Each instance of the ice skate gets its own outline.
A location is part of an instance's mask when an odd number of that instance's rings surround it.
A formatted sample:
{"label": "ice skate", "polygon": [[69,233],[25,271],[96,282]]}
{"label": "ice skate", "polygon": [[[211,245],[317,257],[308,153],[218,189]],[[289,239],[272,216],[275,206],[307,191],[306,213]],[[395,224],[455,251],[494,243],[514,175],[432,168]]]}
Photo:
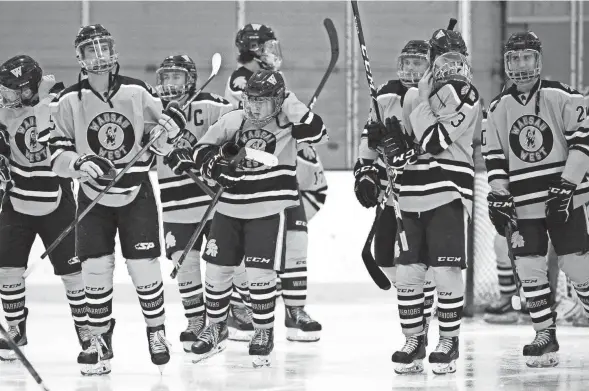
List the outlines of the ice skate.
{"label": "ice skate", "polygon": [[226,341],[228,338],[228,333],[227,322],[224,321],[219,323],[210,323],[206,326],[198,337],[198,339],[191,347],[191,351],[193,354],[193,363],[197,363],[214,355],[224,350],[226,346]]}
{"label": "ice skate", "polygon": [[191,353],[191,346],[198,340],[198,336],[204,328],[206,323],[206,313],[203,313],[203,315],[189,318],[188,321],[188,325],[185,331],[182,331],[180,335],[180,340],[183,345],[183,350],[187,353]]}
{"label": "ice skate", "polygon": [[254,368],[267,367],[271,366],[271,359],[270,354],[272,353],[274,345],[273,341],[274,337],[273,328],[268,329],[256,329],[253,337],[249,345],[249,355],[252,356],[252,363]]}
{"label": "ice skate", "polygon": [[149,349],[152,363],[158,366],[160,373],[163,373],[165,366],[170,360],[170,350],[171,344],[167,341],[165,333],[165,325],[158,325],[160,326],[147,327],[147,337],[149,345]]}
{"label": "ice skate", "polygon": [[458,337],[441,337],[436,348],[429,356],[429,361],[432,366],[432,370],[434,374],[441,374],[454,373],[456,370],[456,361],[459,357],[459,341]]}
{"label": "ice skate", "polygon": [[254,328],[252,322],[252,313],[250,308],[244,305],[237,305],[231,304],[230,307],[227,322],[230,340],[237,341],[249,342],[254,334]]}
{"label": "ice skate", "polygon": [[556,336],[556,328],[554,325],[536,332],[536,336],[532,342],[523,347],[523,355],[528,358],[525,364],[529,367],[536,368],[553,367],[558,365],[559,361],[558,357],[559,345]]}
{"label": "ice skate", "polygon": [[[15,344],[22,350],[24,346],[28,344],[26,332],[26,322],[28,314],[28,309],[26,308],[24,309],[25,315],[25,319],[24,319],[16,325],[12,325],[8,327],[7,331],[10,337]],[[4,338],[0,336],[0,361],[14,361],[18,359],[18,358],[14,352],[10,347],[8,343]]]}
{"label": "ice skate", "polygon": [[78,341],[83,350],[86,350],[90,345],[91,336],[89,328],[85,325],[83,326],[79,326],[75,325],[76,335],[77,335]]}
{"label": "ice skate", "polygon": [[406,336],[406,343],[400,351],[396,351],[392,356],[392,360],[396,365],[394,369],[395,373],[399,374],[420,373],[424,371],[423,360],[426,354],[425,347],[426,347],[425,342],[426,338],[424,333],[411,336]]}
{"label": "ice skate", "polygon": [[322,328],[321,324],[311,318],[303,307],[286,306],[285,326],[287,327],[287,340],[291,341],[306,342],[314,342],[319,340]]}
{"label": "ice skate", "polygon": [[112,348],[112,336],[115,324],[115,320],[111,319],[108,331],[99,335],[91,335],[89,347],[80,353],[77,360],[78,364],[81,364],[81,374],[86,376],[103,375],[110,373],[111,369],[110,361],[114,356]]}
{"label": "ice skate", "polygon": [[512,307],[511,300],[511,295],[501,295],[498,299],[490,303],[485,309],[484,317],[483,318],[485,322],[492,324],[514,324],[518,323],[519,317],[519,313]]}

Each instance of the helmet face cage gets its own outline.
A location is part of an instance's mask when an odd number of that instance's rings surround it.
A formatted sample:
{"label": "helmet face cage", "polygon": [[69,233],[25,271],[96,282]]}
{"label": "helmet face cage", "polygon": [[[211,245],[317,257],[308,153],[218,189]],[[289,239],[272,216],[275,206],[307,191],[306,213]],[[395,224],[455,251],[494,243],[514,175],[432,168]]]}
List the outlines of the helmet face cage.
{"label": "helmet face cage", "polygon": [[281,111],[285,96],[285,86],[284,81],[280,73],[276,71],[262,70],[252,75],[243,93],[244,101],[243,107],[246,118],[252,122],[256,127],[262,127],[269,123]]}
{"label": "helmet face cage", "polygon": [[[100,74],[107,73],[115,67],[118,60],[118,54],[116,50],[114,39],[110,36],[97,36],[81,41],[76,47],[76,56],[81,67],[89,73]],[[94,55],[87,59],[85,52],[88,47],[92,48]]]}
{"label": "helmet face cage", "polygon": [[427,54],[415,53],[403,53],[398,57],[397,72],[398,78],[405,87],[412,87],[417,86],[418,82],[423,76],[429,65]]}
{"label": "helmet face cage", "polygon": [[[3,85],[0,85],[0,108],[18,108],[22,107],[22,94],[21,90],[13,90]],[[27,88],[27,91],[32,91]]]}
{"label": "helmet face cage", "polygon": [[[162,100],[179,100],[189,94],[191,90],[195,88],[196,82],[195,76],[184,67],[173,65],[166,65],[159,68],[156,72],[156,91]],[[166,81],[165,75],[175,76],[178,74],[183,74],[183,80],[179,81],[176,77],[168,77]]]}
{"label": "helmet face cage", "polygon": [[279,70],[283,60],[281,48],[279,40],[268,40],[262,44],[259,56],[262,63],[263,68],[273,70]]}
{"label": "helmet face cage", "polygon": [[542,68],[542,54],[538,51],[534,49],[524,49],[522,50],[510,50],[504,53],[504,61],[505,71],[510,80],[511,80],[518,85],[524,85],[531,82],[540,76]]}
{"label": "helmet face cage", "polygon": [[472,74],[469,62],[465,55],[457,52],[448,52],[437,57],[432,66],[432,73],[435,87],[439,86],[451,80],[456,80],[466,82],[470,84],[472,80]]}

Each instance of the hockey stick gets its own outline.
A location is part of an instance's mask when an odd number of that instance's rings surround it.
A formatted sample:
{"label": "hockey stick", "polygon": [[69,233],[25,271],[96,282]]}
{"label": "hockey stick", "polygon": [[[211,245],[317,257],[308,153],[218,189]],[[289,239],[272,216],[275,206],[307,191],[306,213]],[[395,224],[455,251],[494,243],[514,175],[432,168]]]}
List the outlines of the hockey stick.
{"label": "hockey stick", "polygon": [[0,323],[0,333],[7,342],[10,347],[14,352],[25,367],[34,379],[39,386],[45,391],[49,391],[49,389],[44,383],[37,371],[36,371],[32,365],[24,355],[18,346],[14,342],[4,327]]}
{"label": "hockey stick", "polygon": [[455,26],[457,23],[457,19],[453,18],[450,18],[449,23],[447,29],[448,30],[453,30]]}
{"label": "hockey stick", "polygon": [[517,294],[511,297],[511,303],[514,310],[519,311],[521,310],[521,297],[520,297],[522,285],[516,269],[515,261],[515,257],[513,252],[512,241],[513,233],[518,230],[517,226],[511,223],[508,223],[505,228],[505,237],[507,241],[508,256],[510,260],[516,286]]}
{"label": "hockey stick", "polygon": [[[45,251],[41,256],[42,260],[44,258],[59,245],[64,238],[68,235],[101,199],[131,168],[157,140],[164,131],[164,127],[161,127],[153,136],[116,176],[98,195],[72,222],[59,236]],[[183,112],[190,104],[211,81],[218,74],[221,64],[221,56],[219,53],[215,53],[212,58],[212,71],[209,77],[205,82],[186,102],[181,108]]]}
{"label": "hockey stick", "polygon": [[331,51],[331,57],[330,62],[326,71],[319,85],[315,91],[308,105],[309,109],[312,110],[317,101],[318,97],[331,74],[337,62],[339,55],[339,46],[337,32],[333,23],[331,19],[328,18],[324,19],[324,24],[329,38]]}
{"label": "hockey stick", "polygon": [[[367,80],[370,92],[372,105],[378,122],[382,122],[377,101],[377,92],[374,83],[369,61],[361,23],[357,1],[352,0],[351,3],[359,42]],[[386,276],[378,266],[375,261],[370,251],[367,252],[363,251],[363,259],[366,267],[374,281],[382,289],[390,289],[390,282]],[[406,235],[402,218],[395,193],[391,190],[390,194],[392,194],[393,200],[393,205],[396,217],[399,237],[403,251],[408,251],[408,245]],[[371,233],[367,240],[364,248],[371,246],[377,223],[377,219],[379,219],[381,214],[377,212]],[[391,182],[395,180],[396,174],[391,175],[391,170],[387,166],[387,173],[389,176],[389,184],[392,188]]]}

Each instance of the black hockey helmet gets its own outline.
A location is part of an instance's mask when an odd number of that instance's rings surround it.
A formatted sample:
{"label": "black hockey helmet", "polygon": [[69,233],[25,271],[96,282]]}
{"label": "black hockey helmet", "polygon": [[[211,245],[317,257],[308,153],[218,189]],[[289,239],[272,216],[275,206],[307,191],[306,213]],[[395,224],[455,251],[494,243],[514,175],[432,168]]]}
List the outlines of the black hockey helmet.
{"label": "black hockey helmet", "polygon": [[248,24],[239,30],[236,36],[235,43],[241,57],[247,57],[248,55],[259,62],[262,67],[266,69],[278,70],[282,62],[282,54],[280,44],[274,32],[270,27],[263,24]]}
{"label": "black hockey helmet", "polygon": [[[286,89],[284,80],[280,72],[271,70],[259,70],[252,75],[248,81],[243,94],[244,100],[244,111],[246,116],[251,122],[260,127],[266,124],[280,112],[285,98]],[[262,118],[260,118],[252,112],[252,105],[270,101],[274,104],[270,114]]]}
{"label": "black hockey helmet", "polygon": [[428,53],[429,55],[429,43],[425,40],[410,40],[403,48],[398,58],[397,74],[402,84],[406,87],[411,87],[416,86],[419,81],[423,76],[429,64]]}
{"label": "black hockey helmet", "polygon": [[[101,24],[96,24],[81,27],[76,36],[74,43],[77,58],[79,63],[83,70],[91,73],[100,74],[110,72],[116,66],[118,59],[118,53],[116,50],[114,39],[108,30]],[[89,46],[93,48],[94,54],[93,58],[85,58],[85,49]],[[108,53],[104,52],[107,48]]]}
{"label": "black hockey helmet", "polygon": [[[195,63],[187,54],[179,54],[166,57],[162,62],[156,72],[156,90],[161,99],[168,100],[178,100],[191,93],[196,89],[197,72]],[[166,73],[176,73],[181,72],[184,76],[183,83],[175,83],[172,79],[164,80]]]}
{"label": "black hockey helmet", "polygon": [[17,108],[23,106],[31,106],[35,105],[37,100],[39,87],[43,74],[41,67],[34,59],[26,55],[18,55],[3,63],[0,67],[0,92],[1,98],[0,107],[9,108]]}
{"label": "black hockey helmet", "polygon": [[510,80],[517,84],[527,84],[539,77],[542,69],[542,45],[537,35],[531,31],[514,33],[509,37],[503,48],[505,71]]}
{"label": "black hockey helmet", "polygon": [[464,40],[460,32],[452,30],[442,29],[438,29],[433,34],[429,41],[430,47],[430,64],[433,64],[436,58],[440,55],[449,52],[457,52],[465,56],[468,56],[467,48]]}

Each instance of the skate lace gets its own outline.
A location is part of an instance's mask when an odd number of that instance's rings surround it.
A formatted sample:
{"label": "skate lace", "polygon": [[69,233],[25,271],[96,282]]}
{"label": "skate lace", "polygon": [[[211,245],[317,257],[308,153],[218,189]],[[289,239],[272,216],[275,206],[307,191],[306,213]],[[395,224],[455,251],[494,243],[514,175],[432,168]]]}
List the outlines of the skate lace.
{"label": "skate lace", "polygon": [[232,310],[234,316],[239,322],[244,323],[251,323],[252,321],[252,313],[251,309],[246,306],[234,306],[233,305]]}
{"label": "skate lace", "polygon": [[256,329],[253,337],[251,343],[253,345],[264,346],[268,344],[269,343],[270,335],[270,330],[268,329]]}
{"label": "skate lace", "polygon": [[104,338],[100,335],[96,336],[91,336],[90,341],[90,345],[86,351],[86,353],[90,354],[93,353],[97,353],[98,357],[99,362],[100,361],[104,355],[104,351],[103,346],[105,349],[106,345]]}
{"label": "skate lace", "polygon": [[220,336],[221,325],[219,324],[212,323],[205,328],[198,338],[200,340],[206,343],[210,343],[214,346],[217,346]]}
{"label": "skate lace", "polygon": [[538,332],[537,332],[536,336],[533,342],[532,341],[532,345],[536,345],[543,346],[548,344],[551,340],[551,338],[549,330],[542,330]]}
{"label": "skate lace", "polygon": [[204,317],[205,316],[196,316],[198,317],[189,318],[188,322],[188,326],[186,331],[191,332],[195,334],[200,330],[203,328],[205,322]]}
{"label": "skate lace", "polygon": [[150,350],[154,353],[163,353],[167,351],[171,346],[171,344],[166,338],[163,330],[158,330],[154,332],[150,332],[149,339]]}
{"label": "skate lace", "polygon": [[[16,337],[20,336],[20,333],[18,329],[18,326],[10,326],[7,331],[8,334],[10,338],[14,341],[16,340]],[[0,339],[5,340],[5,338],[0,337]]]}
{"label": "skate lace", "polygon": [[411,336],[406,339],[406,343],[402,349],[402,351],[406,353],[410,353],[414,351],[418,348],[419,344],[418,338],[415,336]]}
{"label": "skate lace", "polygon": [[290,310],[291,314],[294,319],[296,323],[310,323],[313,321],[311,318],[302,307],[292,307]]}
{"label": "skate lace", "polygon": [[77,330],[79,337],[82,341],[87,341],[91,339],[91,335],[89,329],[86,327],[78,327]]}
{"label": "skate lace", "polygon": [[447,338],[441,337],[439,342],[435,350],[437,352],[441,352],[446,354],[450,352],[453,346],[453,342],[451,338]]}

